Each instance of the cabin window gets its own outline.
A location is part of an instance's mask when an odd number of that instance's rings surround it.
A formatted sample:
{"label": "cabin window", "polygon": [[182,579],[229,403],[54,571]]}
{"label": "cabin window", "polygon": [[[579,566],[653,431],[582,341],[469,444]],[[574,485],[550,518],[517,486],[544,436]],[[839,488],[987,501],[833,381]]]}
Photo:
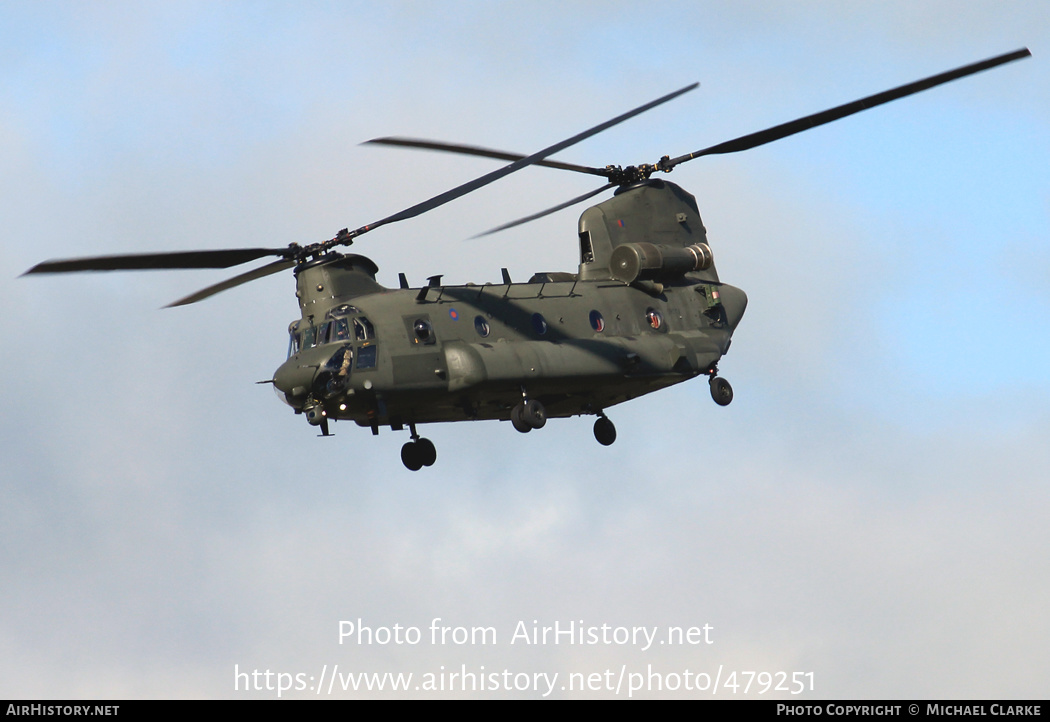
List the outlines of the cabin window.
{"label": "cabin window", "polygon": [[704,316],[709,319],[712,327],[720,329],[727,327],[727,316],[723,305],[719,304],[706,309],[703,313]]}
{"label": "cabin window", "polygon": [[583,231],[579,233],[580,245],[580,251],[581,263],[590,263],[594,261],[594,257],[590,234],[588,231]]}
{"label": "cabin window", "polygon": [[433,344],[435,340],[432,326],[428,320],[420,318],[413,321],[413,331],[416,343]]}
{"label": "cabin window", "polygon": [[490,332],[490,326],[484,317],[479,315],[474,319],[474,326],[477,333],[480,337],[485,338],[489,336]]}
{"label": "cabin window", "polygon": [[548,328],[548,324],[542,314],[536,312],[532,317],[532,322],[533,328],[536,334],[541,336],[546,334]]}

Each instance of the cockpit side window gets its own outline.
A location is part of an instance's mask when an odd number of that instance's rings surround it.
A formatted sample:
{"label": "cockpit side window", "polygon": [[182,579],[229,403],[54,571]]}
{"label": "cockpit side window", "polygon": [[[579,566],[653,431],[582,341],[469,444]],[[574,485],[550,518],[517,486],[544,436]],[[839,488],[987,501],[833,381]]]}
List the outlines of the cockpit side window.
{"label": "cockpit side window", "polygon": [[374,328],[370,321],[363,316],[353,318],[356,339],[362,341],[371,339],[375,337],[375,333]]}

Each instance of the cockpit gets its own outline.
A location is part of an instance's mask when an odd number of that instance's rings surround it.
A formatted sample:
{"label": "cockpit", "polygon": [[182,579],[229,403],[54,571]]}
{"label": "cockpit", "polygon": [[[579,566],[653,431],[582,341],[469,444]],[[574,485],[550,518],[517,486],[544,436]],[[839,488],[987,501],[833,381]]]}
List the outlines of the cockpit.
{"label": "cockpit", "polygon": [[289,338],[288,358],[303,350],[330,343],[365,343],[374,341],[376,335],[374,327],[367,317],[363,316],[356,307],[345,305],[329,310],[322,323],[315,325],[303,320],[291,323],[289,327]]}
{"label": "cockpit", "polygon": [[[347,391],[350,386],[352,372],[377,369],[378,350],[375,326],[357,307],[346,304],[328,310],[321,322],[316,322],[312,316],[289,324],[288,358],[274,374],[274,387],[283,401],[309,415],[308,408],[321,409],[321,405]],[[361,381],[368,388],[367,377]]]}

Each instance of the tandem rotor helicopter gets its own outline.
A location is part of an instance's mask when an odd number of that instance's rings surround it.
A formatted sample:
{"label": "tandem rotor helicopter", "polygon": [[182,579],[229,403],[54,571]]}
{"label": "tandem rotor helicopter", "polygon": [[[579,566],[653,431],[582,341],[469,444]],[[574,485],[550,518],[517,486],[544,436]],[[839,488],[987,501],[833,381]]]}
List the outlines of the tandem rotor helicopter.
{"label": "tandem rotor helicopter", "polygon": [[[637,166],[596,168],[545,160],[555,153],[695,88],[692,84],[528,156],[456,144],[401,138],[378,138],[369,143],[451,152],[511,161],[509,165],[376,222],[316,243],[275,248],[242,248],[50,260],[34,266],[26,274],[124,270],[228,268],[271,256],[278,259],[173,302],[171,306],[193,303],[235,286],[289,269],[294,271],[301,318],[291,324],[288,357],[269,381],[285,402],[328,437],[330,420],[352,420],[378,434],[381,425],[411,433],[400,454],[406,467],[414,471],[436,462],[436,447],[416,432],[419,424],[488,419],[508,420],[519,433],[542,428],[549,417],[595,415],[594,436],[603,446],[613,444],[617,434],[605,411],[614,405],[702,375],[708,377],[713,401],[724,406],[732,402],[733,390],[717,370],[748,303],[744,291],[720,281],[695,198],[676,184],[654,177],[696,157],[744,151],[1029,55],[1026,47],[690,153]],[[513,282],[505,268],[501,283],[443,285],[439,274],[413,289],[402,272],[396,290],[379,285],[376,264],[362,255],[336,251],[369,231],[425,213],[532,164],[601,176],[605,185],[557,206],[486,232],[490,233],[527,222],[614,189],[613,197],[584,211],[578,222],[579,272],[537,272],[526,283]]]}

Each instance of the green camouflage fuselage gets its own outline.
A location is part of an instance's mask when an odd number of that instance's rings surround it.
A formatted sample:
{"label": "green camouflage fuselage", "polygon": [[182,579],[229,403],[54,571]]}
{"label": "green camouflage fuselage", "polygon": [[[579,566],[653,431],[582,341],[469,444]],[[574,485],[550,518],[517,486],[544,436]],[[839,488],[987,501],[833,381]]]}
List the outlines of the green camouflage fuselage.
{"label": "green camouflage fuselage", "polygon": [[291,406],[315,421],[320,410],[327,419],[349,419],[371,427],[479,419],[508,419],[512,408],[525,396],[541,401],[549,417],[596,414],[611,406],[702,374],[713,374],[747,305],[743,291],[720,282],[713,264],[696,258],[710,251],[694,198],[674,184],[652,180],[622,190],[609,200],[587,210],[579,221],[581,261],[578,273],[538,273],[525,283],[475,284],[447,286],[437,283],[421,289],[387,289],[375,281],[376,265],[362,256],[332,253],[300,265],[295,271],[302,318],[293,325],[290,358],[275,372],[274,383]]}

